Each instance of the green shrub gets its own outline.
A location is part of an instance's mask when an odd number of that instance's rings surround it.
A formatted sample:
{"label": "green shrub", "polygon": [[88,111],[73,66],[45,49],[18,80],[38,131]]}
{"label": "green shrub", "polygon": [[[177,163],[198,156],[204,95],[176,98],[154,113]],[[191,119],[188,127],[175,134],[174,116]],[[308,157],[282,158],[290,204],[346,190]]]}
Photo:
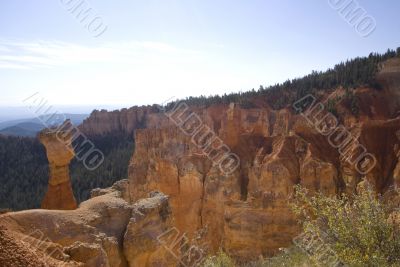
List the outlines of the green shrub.
{"label": "green shrub", "polygon": [[209,257],[205,261],[202,265],[202,267],[236,267],[235,261],[228,255],[224,252],[221,250],[220,250],[217,255]]}
{"label": "green shrub", "polygon": [[271,258],[267,259],[260,260],[254,263],[246,265],[245,267],[295,267],[293,266],[300,267],[312,267],[316,266],[310,259],[308,255],[299,248],[297,247],[291,247],[286,249],[281,253]]}
{"label": "green shrub", "polygon": [[318,265],[313,264],[308,255],[299,248],[297,247],[292,247],[285,249],[279,254],[271,258],[263,259],[257,260],[259,261],[242,264],[237,263],[225,253],[221,251],[215,256],[210,257],[203,263],[202,267],[313,267]]}
{"label": "green shrub", "polygon": [[318,193],[311,197],[305,188],[297,187],[296,190],[293,206],[295,213],[299,215],[303,223],[305,233],[316,234],[334,251],[342,263],[352,266],[400,266],[400,233],[398,228],[390,219],[390,215],[393,207],[390,202],[383,202],[381,198],[377,197],[373,190],[367,186],[356,195],[349,196],[343,195],[339,197],[329,197]]}

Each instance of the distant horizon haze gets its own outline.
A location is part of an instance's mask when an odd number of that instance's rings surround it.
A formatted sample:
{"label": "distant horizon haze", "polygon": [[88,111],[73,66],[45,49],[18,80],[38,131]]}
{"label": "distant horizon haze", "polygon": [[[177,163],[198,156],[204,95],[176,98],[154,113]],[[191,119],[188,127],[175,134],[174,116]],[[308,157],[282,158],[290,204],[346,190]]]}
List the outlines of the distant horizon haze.
{"label": "distant horizon haze", "polygon": [[85,2],[95,11],[102,23],[102,35],[95,36],[82,22],[82,15],[74,14],[59,1],[50,2],[45,0],[31,1],[14,0],[0,2],[0,78],[1,90],[0,107],[13,106],[23,106],[22,100],[34,92],[39,92],[53,105],[101,106],[106,105],[120,108],[161,103],[172,97],[205,96],[258,89],[260,85],[267,86],[309,74],[312,70],[323,71],[342,61],[375,52],[384,53],[388,48],[395,49],[400,46],[400,21],[398,17],[399,1],[391,0],[380,2],[369,0],[354,0],[376,23],[374,30],[366,36],[361,35],[342,11],[333,8],[329,1],[293,1],[289,0],[273,1],[254,0],[250,1],[184,1],[180,0],[166,1],[155,0],[147,1],[121,1],[114,3],[104,0]]}

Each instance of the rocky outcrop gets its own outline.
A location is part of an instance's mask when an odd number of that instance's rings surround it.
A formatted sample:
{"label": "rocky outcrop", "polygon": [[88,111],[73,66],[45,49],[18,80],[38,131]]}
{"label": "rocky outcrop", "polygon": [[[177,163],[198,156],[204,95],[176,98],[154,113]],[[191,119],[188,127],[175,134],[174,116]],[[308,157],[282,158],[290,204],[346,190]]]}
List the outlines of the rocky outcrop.
{"label": "rocky outcrop", "polygon": [[[78,209],[70,211],[31,210],[19,212],[11,212],[0,216],[0,248],[13,254],[8,256],[0,252],[0,266],[17,266],[19,262],[25,262],[23,257],[18,258],[19,253],[24,253],[28,258],[32,255],[42,255],[39,259],[33,258],[32,263],[38,262],[38,265],[25,265],[30,266],[76,266],[94,267],[101,266],[107,267],[144,266],[174,266],[178,260],[171,255],[156,238],[161,235],[170,228],[170,213],[167,195],[153,191],[147,198],[132,205],[123,199],[128,189],[128,180],[123,180],[106,189],[97,189],[92,192],[96,196],[82,203]],[[157,265],[162,262],[170,265]],[[6,265],[13,262],[17,265]],[[15,250],[11,253],[9,249]]]}
{"label": "rocky outcrop", "polygon": [[199,134],[185,134],[194,122],[176,125],[171,121],[167,126],[159,113],[160,125],[136,130],[135,135],[136,149],[129,166],[130,198],[135,201],[144,197],[151,191],[158,190],[169,195],[172,214],[172,225],[192,238],[199,237],[199,242],[210,251],[216,251],[221,247],[238,258],[246,260],[254,259],[261,255],[270,255],[291,244],[293,238],[300,230],[288,204],[295,184],[305,185],[312,192],[320,191],[332,195],[344,192],[355,192],[361,180],[372,182],[380,194],[399,184],[399,162],[400,100],[397,80],[400,73],[396,71],[395,63],[390,63],[391,71],[381,72],[379,76],[382,88],[378,90],[373,88],[358,88],[353,92],[358,101],[359,112],[354,116],[343,88],[317,95],[316,100],[324,106],[329,99],[337,99],[338,118],[334,127],[327,117],[321,119],[328,111],[316,114],[315,109],[308,119],[292,109],[273,110],[268,107],[245,109],[233,104],[212,106],[205,109],[190,106],[190,112],[182,113],[180,119],[188,118],[187,114],[195,113],[209,129],[209,136],[217,137],[240,158],[240,167],[230,174],[223,173],[217,164],[211,161],[207,155],[215,142],[203,132],[204,143],[210,142],[202,148],[195,140]]}
{"label": "rocky outcrop", "polygon": [[126,108],[109,112],[105,110],[97,110],[93,111],[89,117],[83,121],[83,122],[79,127],[80,130],[86,134],[91,135],[102,135],[112,133],[121,133],[125,134],[129,136],[133,136],[135,129],[145,128],[149,124],[151,124],[151,118],[153,114],[157,114],[160,110],[155,106],[145,106],[141,107],[132,107],[126,110]]}
{"label": "rocky outcrop", "polygon": [[169,208],[168,197],[161,193],[154,192],[150,194],[150,198],[142,199],[133,205],[132,215],[128,224],[124,239],[124,254],[126,255],[129,266],[175,266],[177,259],[173,258],[171,254],[169,254],[158,240],[161,235],[171,228],[170,217],[170,212]]}
{"label": "rocky outcrop", "polygon": [[72,210],[77,208],[77,204],[73,194],[69,172],[69,164],[74,156],[74,150],[71,144],[71,140],[72,136],[69,132],[55,131],[51,129],[46,129],[39,133],[39,138],[41,142],[46,148],[47,157],[49,162],[49,167],[50,171],[48,189],[41,206],[44,209]]}
{"label": "rocky outcrop", "polygon": [[30,210],[5,214],[0,217],[0,225],[7,229],[8,233],[17,239],[21,240],[26,244],[30,245],[31,249],[35,254],[38,251],[45,254],[44,261],[49,262],[63,263],[66,266],[99,266],[122,267],[127,265],[122,249],[123,239],[126,227],[131,216],[132,208],[130,204],[121,198],[123,192],[111,189],[108,193],[103,195],[98,196],[81,203],[79,208],[71,211],[49,210]]}

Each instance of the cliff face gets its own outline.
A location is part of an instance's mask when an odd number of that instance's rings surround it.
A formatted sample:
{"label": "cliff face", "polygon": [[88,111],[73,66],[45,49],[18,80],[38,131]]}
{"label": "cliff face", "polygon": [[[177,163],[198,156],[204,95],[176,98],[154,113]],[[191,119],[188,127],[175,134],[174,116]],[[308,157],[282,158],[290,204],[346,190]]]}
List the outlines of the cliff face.
{"label": "cliff face", "polygon": [[[237,108],[226,108],[220,114],[237,114],[230,119],[228,115],[222,119],[220,130],[214,129],[240,158],[240,167],[230,175],[224,175],[217,165],[213,164],[177,127],[137,130],[136,135],[136,150],[131,162],[129,176],[132,186],[130,190],[132,199],[141,199],[148,191],[159,190],[171,197],[170,203],[175,226],[193,238],[200,232],[206,232],[202,239],[214,252],[221,245],[234,255],[248,259],[275,252],[280,248],[290,245],[292,239],[299,229],[288,205],[288,201],[293,191],[293,185],[300,184],[314,191],[320,190],[328,194],[334,194],[346,191],[355,191],[357,185],[364,177],[374,183],[378,191],[382,192],[395,185],[393,172],[398,161],[398,140],[396,134],[400,126],[400,119],[395,119],[359,122],[351,126],[351,133],[368,151],[376,156],[377,161],[375,167],[365,175],[358,173],[354,166],[341,158],[337,148],[331,146],[326,137],[309,127],[300,115],[294,115],[285,111],[275,112],[260,110],[244,110]],[[265,115],[271,121],[276,122],[269,126],[261,127],[265,120],[255,120],[253,116],[258,113],[261,119]]]}
{"label": "cliff face", "polygon": [[157,107],[153,106],[148,106],[146,107],[132,107],[128,109],[116,110],[117,111],[108,112],[105,110],[98,111],[98,110],[93,111],[91,115],[86,119],[84,121],[79,127],[81,131],[89,135],[102,135],[115,132],[133,136],[134,130],[144,128],[148,125],[152,128],[152,116],[158,112]]}
{"label": "cliff face", "polygon": [[169,125],[165,125],[163,114],[158,114],[160,122],[158,126],[137,130],[135,135],[136,149],[131,161],[129,172],[131,199],[138,200],[153,190],[159,190],[170,196],[170,202],[174,226],[192,238],[196,238],[212,252],[222,247],[234,255],[247,260],[274,253],[281,247],[289,246],[293,237],[298,233],[299,228],[288,204],[295,184],[300,184],[313,191],[321,191],[331,195],[343,192],[355,192],[358,184],[365,178],[381,193],[399,185],[400,125],[400,97],[398,61],[388,63],[379,76],[382,88],[378,90],[371,88],[357,88],[354,94],[358,101],[358,115],[353,115],[344,88],[316,96],[318,102],[326,106],[329,99],[337,99],[336,107],[339,119],[335,124],[330,116],[320,119],[328,114],[327,107],[319,114],[315,108],[305,115],[297,114],[296,108],[277,110],[266,108],[243,109],[233,104],[214,106],[204,109],[191,106],[189,113],[193,112],[217,135],[240,159],[239,168],[227,175],[205,155],[210,148],[200,148],[198,142],[194,141],[196,134],[184,134],[190,127],[184,123],[179,127],[170,121]]}

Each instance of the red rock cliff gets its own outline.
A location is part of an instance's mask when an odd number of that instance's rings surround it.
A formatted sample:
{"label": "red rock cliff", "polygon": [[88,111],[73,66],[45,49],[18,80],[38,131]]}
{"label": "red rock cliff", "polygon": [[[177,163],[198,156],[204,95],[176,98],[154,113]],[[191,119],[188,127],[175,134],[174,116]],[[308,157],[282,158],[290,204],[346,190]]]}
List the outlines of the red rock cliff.
{"label": "red rock cliff", "polygon": [[[380,193],[400,185],[399,141],[400,121],[400,63],[397,59],[386,62],[378,77],[382,89],[359,88],[354,91],[359,110],[357,116],[353,115],[347,99],[345,90],[341,88],[316,95],[317,102],[324,104],[330,99],[337,99],[338,127],[332,127],[329,117],[311,125],[304,116],[297,114],[293,108],[275,110],[265,107],[245,109],[234,104],[209,106],[205,109],[190,106],[190,111],[198,115],[200,119],[240,160],[240,166],[227,175],[203,153],[211,150],[212,146],[205,150],[192,140],[193,135],[186,134],[163,113],[153,108],[136,108],[108,113],[103,111],[94,113],[81,126],[84,132],[98,134],[120,131],[130,134],[135,133],[136,150],[131,160],[129,171],[130,189],[130,198],[135,201],[148,196],[149,192],[156,190],[163,192],[170,197],[172,225],[212,251],[222,247],[239,258],[250,259],[274,253],[281,247],[289,246],[293,237],[300,231],[288,204],[294,184],[300,184],[313,191],[320,190],[328,194],[354,191],[363,179],[369,180]],[[366,155],[357,160],[357,164],[352,164],[361,146],[374,157],[374,161]],[[328,130],[341,129],[346,130],[346,136],[332,130],[332,135],[321,134]],[[339,147],[334,145],[348,136],[350,141]]]}

